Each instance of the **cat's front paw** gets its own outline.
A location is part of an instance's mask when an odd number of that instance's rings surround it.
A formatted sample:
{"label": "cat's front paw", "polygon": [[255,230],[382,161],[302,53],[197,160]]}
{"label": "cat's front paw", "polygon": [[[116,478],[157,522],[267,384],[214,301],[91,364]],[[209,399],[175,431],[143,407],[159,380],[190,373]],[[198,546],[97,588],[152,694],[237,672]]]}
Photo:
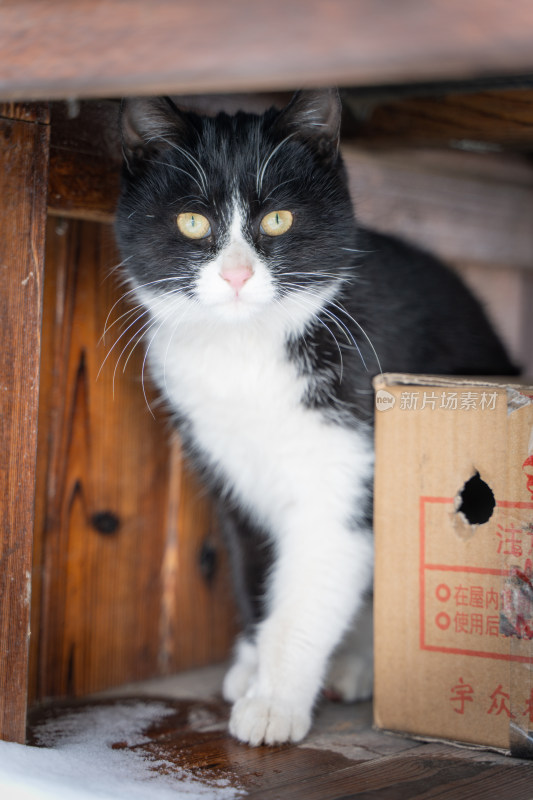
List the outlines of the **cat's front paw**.
{"label": "cat's front paw", "polygon": [[230,733],[240,741],[255,746],[263,744],[270,745],[280,744],[288,742],[297,742],[303,739],[311,727],[311,713],[306,709],[291,708],[287,703],[273,698],[251,697],[243,697],[235,703],[231,714],[229,726]]}
{"label": "cat's front paw", "polygon": [[246,664],[241,661],[238,661],[230,667],[224,678],[222,689],[222,693],[224,700],[230,703],[234,703],[246,694],[255,675],[256,671],[255,665]]}
{"label": "cat's front paw", "polygon": [[224,678],[222,690],[223,697],[227,702],[234,703],[246,694],[257,672],[257,650],[255,645],[251,642],[245,639],[240,639],[237,643],[234,662],[226,674]]}

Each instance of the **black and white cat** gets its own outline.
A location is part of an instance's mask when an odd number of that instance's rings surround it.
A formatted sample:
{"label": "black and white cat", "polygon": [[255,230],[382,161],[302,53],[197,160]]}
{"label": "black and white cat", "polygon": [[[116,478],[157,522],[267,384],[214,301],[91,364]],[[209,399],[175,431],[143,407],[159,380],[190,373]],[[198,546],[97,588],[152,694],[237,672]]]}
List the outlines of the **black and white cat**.
{"label": "black and white cat", "polygon": [[321,688],[327,687],[346,700],[369,697],[372,690],[371,623],[369,611],[372,577],[371,496],[373,462],[371,377],[381,370],[474,374],[515,372],[480,308],[458,279],[436,260],[399,241],[360,228],[355,221],[339,146],[340,102],[336,90],[298,92],[286,108],[257,115],[203,117],[179,110],[169,99],[133,99],[123,104],[122,125],[125,161],[116,230],[131,291],[145,312],[145,338],[152,375],[173,410],[182,438],[218,498],[243,616],[243,633],[222,691],[233,704],[229,729],[239,739],[253,745],[302,740],[310,728],[313,706]]}

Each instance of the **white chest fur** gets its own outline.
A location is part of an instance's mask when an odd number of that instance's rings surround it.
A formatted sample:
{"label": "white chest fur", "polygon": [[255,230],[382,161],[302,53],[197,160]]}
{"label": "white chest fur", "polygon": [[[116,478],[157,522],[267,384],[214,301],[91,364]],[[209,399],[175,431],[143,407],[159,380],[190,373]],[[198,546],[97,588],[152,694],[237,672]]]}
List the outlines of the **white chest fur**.
{"label": "white chest fur", "polygon": [[340,520],[354,514],[353,498],[368,476],[372,456],[365,436],[329,423],[321,413],[302,405],[306,382],[286,356],[283,338],[271,329],[245,325],[241,327],[224,325],[213,327],[188,324],[175,331],[170,323],[161,327],[151,344],[149,354],[156,379],[173,406],[187,417],[195,439],[211,466],[231,489],[241,504],[272,531],[283,529],[285,516],[292,506],[315,507],[320,495],[322,512]]}

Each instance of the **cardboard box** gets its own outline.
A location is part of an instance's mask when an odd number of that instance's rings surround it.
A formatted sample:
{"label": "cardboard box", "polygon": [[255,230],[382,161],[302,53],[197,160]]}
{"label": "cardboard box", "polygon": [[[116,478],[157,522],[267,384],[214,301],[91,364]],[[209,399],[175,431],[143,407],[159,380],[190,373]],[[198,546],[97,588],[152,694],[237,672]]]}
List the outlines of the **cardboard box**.
{"label": "cardboard box", "polygon": [[378,727],[422,737],[488,746],[531,758],[533,751],[533,387],[492,380],[387,374],[376,377],[375,589],[375,722]]}

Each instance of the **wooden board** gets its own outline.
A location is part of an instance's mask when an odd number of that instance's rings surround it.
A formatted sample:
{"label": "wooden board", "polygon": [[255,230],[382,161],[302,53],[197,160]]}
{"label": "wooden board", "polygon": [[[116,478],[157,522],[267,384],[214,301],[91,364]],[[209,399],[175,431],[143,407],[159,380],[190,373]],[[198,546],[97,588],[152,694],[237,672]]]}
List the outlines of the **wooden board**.
{"label": "wooden board", "polygon": [[380,230],[402,236],[428,249],[448,261],[466,261],[489,265],[505,265],[511,268],[530,269],[533,265],[533,228],[530,222],[529,209],[533,202],[533,167],[526,156],[492,155],[458,152],[448,150],[391,148],[384,151],[348,145],[343,150],[357,215],[361,222]]}
{"label": "wooden board", "polygon": [[[471,800],[530,800],[533,775],[533,762],[522,761],[486,751],[477,752],[444,744],[418,742],[371,729],[371,703],[349,705],[322,703],[310,735],[299,745],[251,748],[232,739],[226,731],[229,708],[217,700],[172,700],[157,697],[167,715],[146,726],[142,742],[131,747],[124,739],[123,729],[118,726],[114,743],[112,731],[106,731],[113,749],[135,753],[153,763],[153,769],[176,779],[175,789],[180,792],[180,780],[190,782],[189,791],[194,791],[194,782],[199,781],[198,794],[217,796],[222,786],[236,791],[230,796],[274,800],[429,800],[457,800],[462,797]],[[73,719],[83,732],[83,713],[94,714],[95,708],[115,719],[129,714],[154,700],[138,696],[36,711],[32,716],[31,742],[51,746],[41,725],[52,722],[55,742],[68,741],[72,737]],[[62,718],[67,721],[62,733]],[[155,784],[151,790],[157,796]]]}
{"label": "wooden board", "polygon": [[272,0],[268,4],[234,0],[229,6],[216,0],[204,0],[200,9],[184,0],[115,0],[96,4],[88,0],[9,0],[0,6],[0,97],[23,99],[113,96],[137,94],[274,89],[304,86],[391,83],[529,72],[533,69],[531,42],[533,8],[529,0],[514,0],[511,14],[506,0],[488,0],[466,3],[461,0],[335,0]]}
{"label": "wooden board", "polygon": [[405,97],[398,99],[391,97],[387,100],[374,99],[370,96],[346,95],[346,102],[356,119],[352,124],[352,133],[357,142],[376,147],[433,147],[461,149],[468,151],[487,153],[509,150],[531,152],[533,139],[533,89],[506,89],[478,92],[452,92],[442,95]]}
{"label": "wooden board", "polygon": [[[236,627],[223,556],[208,498],[202,494],[196,479],[183,464],[178,443],[172,443],[171,425],[149,387],[141,387],[143,355],[141,344],[132,353],[124,373],[123,368],[136,339],[129,326],[128,305],[119,299],[122,292],[109,274],[118,261],[111,229],[100,224],[53,219],[48,226],[39,438],[39,483],[37,489],[35,584],[41,590],[35,601],[32,647],[32,698],[76,696],[128,681],[225,658]],[[100,343],[106,319],[116,301],[108,324],[116,323]],[[212,568],[205,570],[205,548],[210,548]]]}
{"label": "wooden board", "polygon": [[[2,345],[0,349],[0,699],[0,739],[24,742],[28,675],[28,649],[30,614],[31,576],[40,344],[49,130],[48,126],[25,121],[0,119],[0,216],[2,227],[0,239],[0,317],[2,328]],[[17,109],[12,109],[14,117],[20,116]]]}
{"label": "wooden board", "polygon": [[25,103],[9,102],[7,103],[0,103],[0,118],[15,119],[28,122],[39,122],[47,124],[50,122],[50,109],[48,103]]}
{"label": "wooden board", "polygon": [[52,134],[50,149],[50,171],[48,201],[50,213],[99,221],[112,221],[117,201],[122,155],[119,130],[119,102],[110,100],[90,101],[52,104]]}

